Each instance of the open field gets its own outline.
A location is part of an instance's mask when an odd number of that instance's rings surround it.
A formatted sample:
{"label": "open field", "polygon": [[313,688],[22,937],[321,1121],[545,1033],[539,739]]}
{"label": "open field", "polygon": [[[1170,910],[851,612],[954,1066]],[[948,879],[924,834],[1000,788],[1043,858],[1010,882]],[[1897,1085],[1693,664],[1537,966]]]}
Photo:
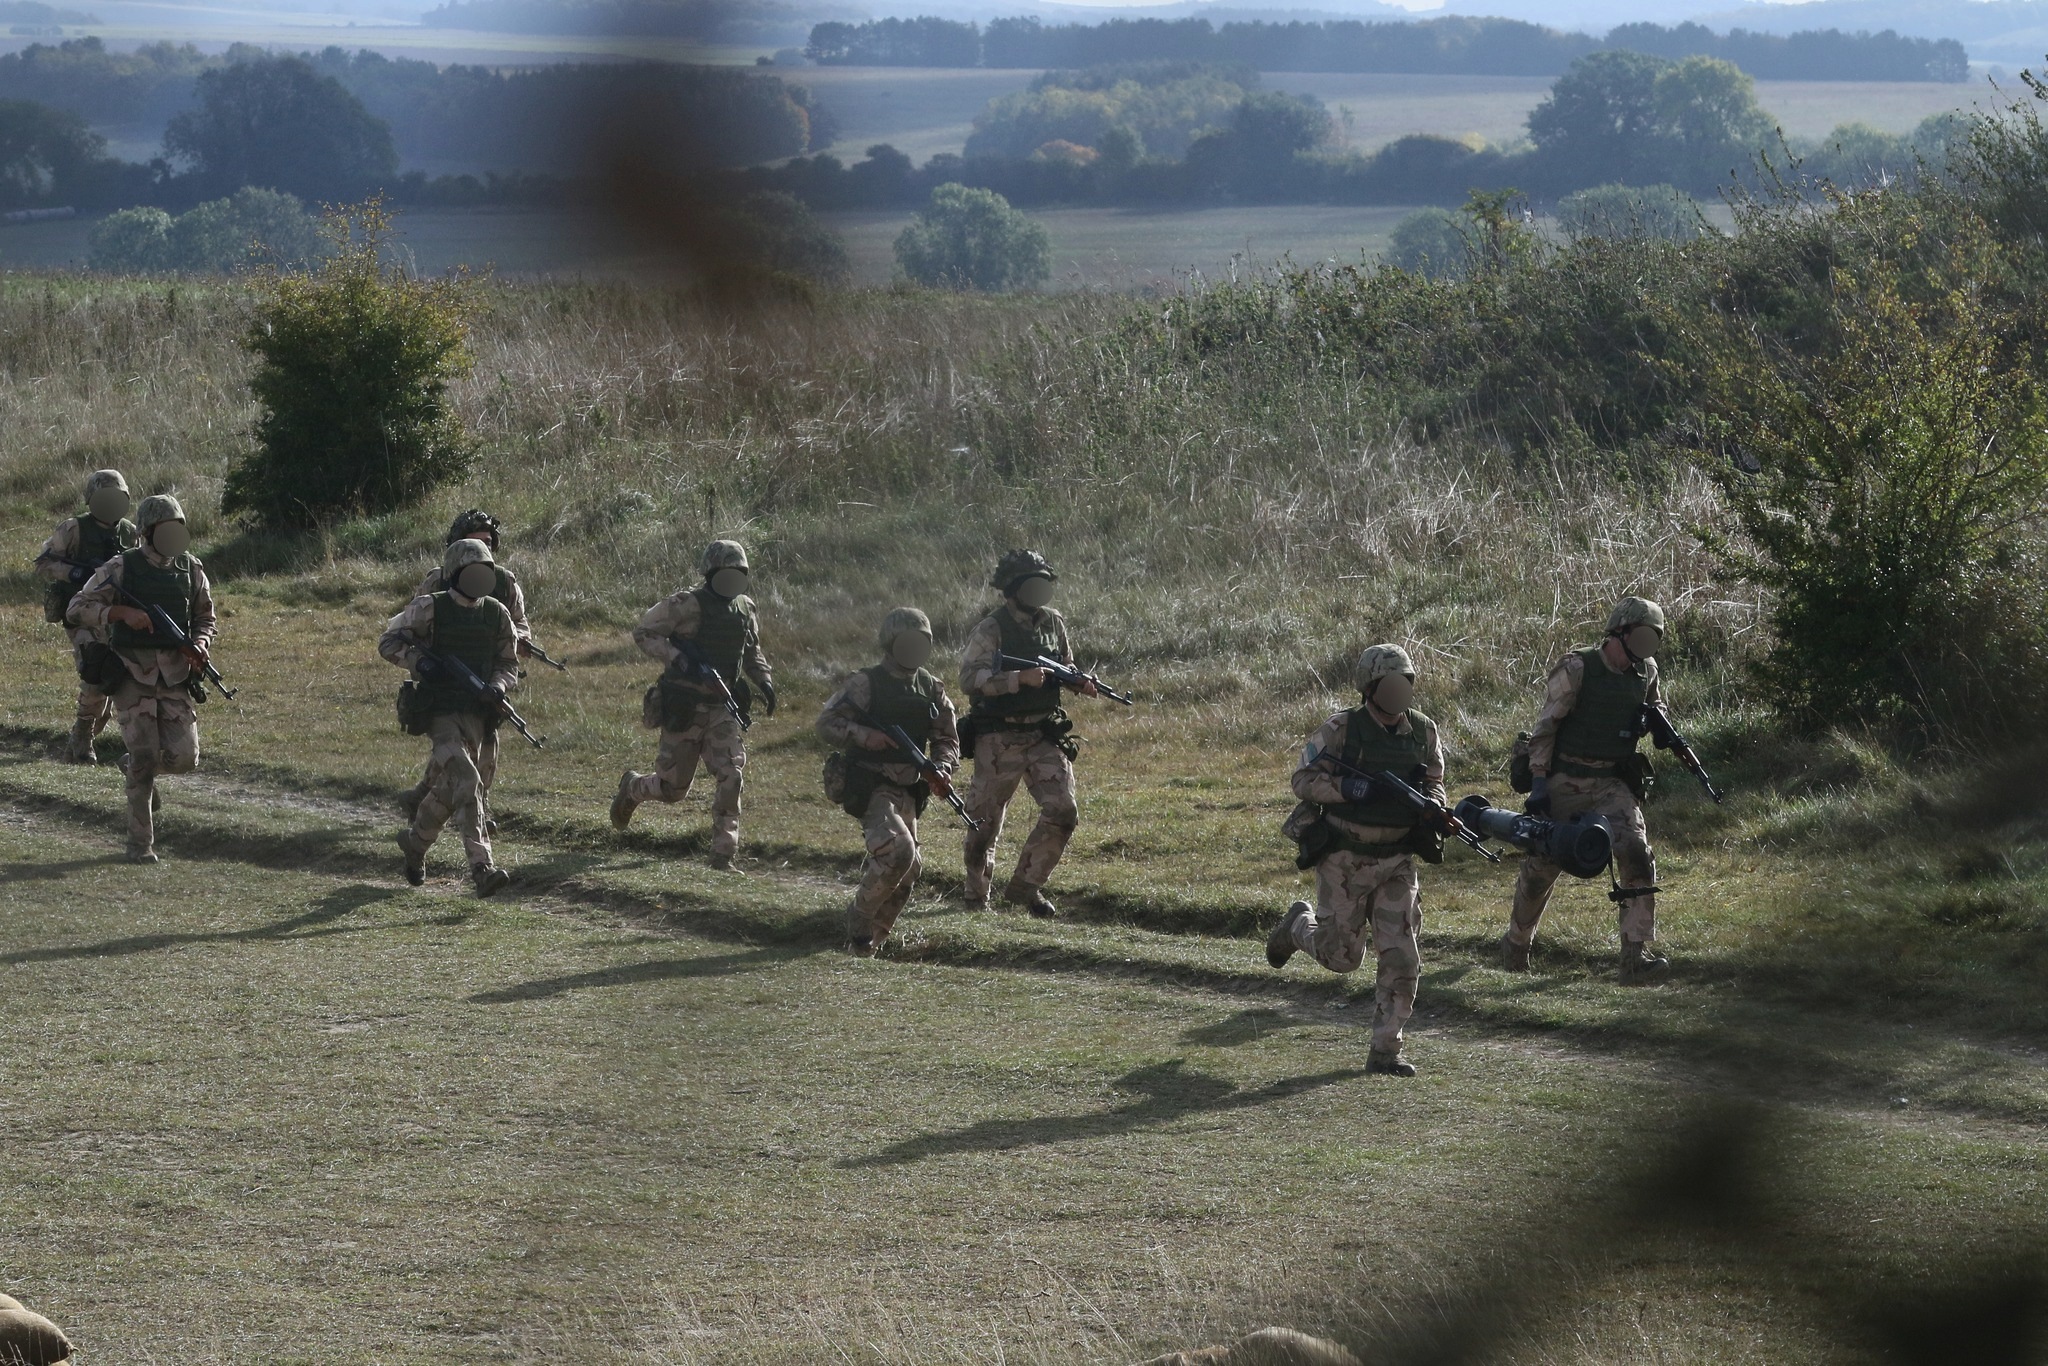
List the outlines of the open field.
{"label": "open field", "polygon": [[[1715,514],[1712,488],[1684,469],[1625,479],[1466,444],[1418,447],[1359,385],[1296,383],[1248,417],[1219,383],[1160,382],[1118,411],[1116,325],[1159,306],[1090,294],[996,300],[881,292],[726,314],[656,285],[487,287],[478,300],[477,367],[453,395],[487,458],[429,506],[297,538],[241,534],[218,518],[220,481],[250,419],[239,285],[0,279],[0,420],[21,438],[0,459],[0,537],[16,550],[0,588],[0,1147],[0,1285],[74,1329],[94,1362],[1118,1363],[1272,1320],[1343,1335],[1375,1363],[1878,1365],[1997,1326],[1998,1299],[2048,1258],[2047,842],[2034,752],[1945,769],[1897,760],[1865,735],[1791,735],[1753,706],[1758,601],[1720,581],[1687,528]],[[1496,966],[1512,873],[1455,848],[1424,873],[1423,976],[1409,1082],[1362,1075],[1371,981],[1264,963],[1262,933],[1305,884],[1277,831],[1300,738],[1345,698],[1346,663],[1367,640],[1408,641],[1452,755],[1451,790],[1502,793],[1501,761],[1547,666],[1628,590],[1672,605],[1667,692],[1732,795],[1718,808],[1669,768],[1651,806],[1669,983],[1620,989],[1604,885],[1561,886],[1528,977]],[[1063,917],[1044,923],[960,906],[958,822],[934,806],[920,891],[883,959],[840,957],[841,913],[861,863],[857,828],[819,792],[814,711],[897,601],[927,608],[949,673],[995,549],[1029,541],[1053,554],[1082,659],[1139,692],[1134,710],[1077,702],[1082,827],[1052,887]],[[69,661],[22,566],[91,467],[184,496],[223,611],[217,659],[241,695],[203,708],[201,774],[164,780],[160,867],[120,863],[119,773],[49,762],[70,713]],[[461,506],[497,511],[543,640],[573,671],[533,675],[517,700],[549,744],[537,754],[509,734],[493,809],[513,887],[478,902],[444,839],[420,891],[401,882],[393,796],[417,775],[425,742],[398,734],[375,638]],[[605,811],[620,769],[652,758],[638,700],[653,671],[625,632],[715,533],[746,539],[783,707],[752,728],[741,875],[706,868],[706,792],[612,830]]]}

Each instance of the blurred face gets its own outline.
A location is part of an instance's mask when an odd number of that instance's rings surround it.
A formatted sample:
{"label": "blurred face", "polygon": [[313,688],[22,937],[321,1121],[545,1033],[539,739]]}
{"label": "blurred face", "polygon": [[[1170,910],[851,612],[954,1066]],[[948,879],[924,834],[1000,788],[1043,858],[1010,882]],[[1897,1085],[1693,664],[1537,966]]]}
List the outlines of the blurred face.
{"label": "blurred face", "polygon": [[189,549],[192,539],[185,522],[173,520],[159,523],[152,528],[150,540],[153,547],[161,556],[172,557],[182,554]]}
{"label": "blurred face", "polygon": [[1661,642],[1662,633],[1652,626],[1640,623],[1623,634],[1622,639],[1630,655],[1637,659],[1648,659],[1655,655]]}
{"label": "blurred face", "polygon": [[749,576],[746,570],[734,567],[725,567],[714,571],[709,578],[709,586],[714,593],[721,597],[730,599],[745,594],[749,586]]}
{"label": "blurred face", "polygon": [[1383,714],[1398,715],[1406,711],[1412,703],[1415,687],[1413,676],[1404,675],[1389,675],[1378,680],[1374,686],[1371,701]]}
{"label": "blurred face", "polygon": [[453,585],[456,591],[469,598],[479,600],[492,594],[496,586],[496,573],[494,567],[488,564],[478,562],[463,566],[457,573]]}
{"label": "blurred face", "polygon": [[88,507],[92,516],[104,524],[113,525],[128,515],[132,507],[132,501],[128,492],[120,488],[108,487],[95,491],[88,501]]}
{"label": "blurred face", "polygon": [[892,661],[903,669],[914,670],[923,666],[930,658],[934,649],[932,636],[920,631],[906,631],[899,634],[892,643],[890,653]]}
{"label": "blurred face", "polygon": [[1052,599],[1054,592],[1054,583],[1044,576],[1032,576],[1017,586],[1014,596],[1021,606],[1034,610],[1046,606]]}

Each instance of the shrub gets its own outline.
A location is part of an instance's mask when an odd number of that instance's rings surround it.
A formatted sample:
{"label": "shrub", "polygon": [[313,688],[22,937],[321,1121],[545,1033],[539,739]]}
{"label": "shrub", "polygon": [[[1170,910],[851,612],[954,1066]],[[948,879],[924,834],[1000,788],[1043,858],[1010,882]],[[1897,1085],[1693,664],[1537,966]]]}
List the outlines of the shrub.
{"label": "shrub", "polygon": [[467,338],[468,301],[461,281],[412,279],[386,264],[381,253],[391,226],[380,202],[329,213],[324,225],[331,255],[315,269],[279,275],[259,307],[243,344],[257,359],[250,387],[263,410],[256,427],[257,448],[231,469],[222,500],[223,512],[279,527],[310,527],[348,516],[381,514],[411,505],[432,490],[459,479],[471,466],[475,449],[448,402],[447,389],[471,364]]}
{"label": "shrub", "polygon": [[1045,229],[1011,206],[1001,194],[948,183],[933,190],[927,204],[897,238],[893,247],[899,268],[911,281],[930,286],[995,291],[1038,284],[1051,274],[1050,244]]}
{"label": "shrub", "polygon": [[95,271],[114,273],[150,273],[170,269],[168,233],[173,221],[172,216],[160,208],[139,207],[122,210],[109,215],[93,226],[88,235],[88,266]]}
{"label": "shrub", "polygon": [[133,208],[114,213],[96,225],[88,237],[88,264],[96,271],[139,274],[161,272],[226,273],[263,266],[302,265],[318,255],[321,244],[317,220],[292,196],[268,190],[244,189],[229,198],[206,202],[175,218],[158,208]]}
{"label": "shrub", "polygon": [[1433,278],[1462,278],[1469,270],[1471,251],[1466,217],[1447,209],[1429,207],[1404,219],[1393,229],[1385,259],[1389,264]]}
{"label": "shrub", "polygon": [[1708,231],[1695,198],[1668,184],[1636,187],[1612,184],[1579,191],[1559,200],[1557,215],[1562,230],[1571,237],[1644,238],[1682,242],[1700,237]]}

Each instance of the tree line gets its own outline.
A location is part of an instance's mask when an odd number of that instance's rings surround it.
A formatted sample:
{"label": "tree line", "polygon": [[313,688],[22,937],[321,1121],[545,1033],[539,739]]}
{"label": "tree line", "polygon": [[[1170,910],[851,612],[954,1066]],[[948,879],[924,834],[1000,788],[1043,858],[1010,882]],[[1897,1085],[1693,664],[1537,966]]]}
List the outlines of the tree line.
{"label": "tree line", "polygon": [[1674,59],[1701,55],[1726,60],[1757,78],[1960,82],[1968,78],[1968,55],[1958,41],[1832,30],[1776,35],[1736,29],[1722,36],[1696,23],[1623,25],[1602,39],[1512,19],[1455,16],[1423,21],[1227,22],[1219,28],[1205,18],[1117,20],[1091,25],[1048,25],[1033,17],[995,19],[987,25],[928,17],[814,25],[804,55],[823,65],[1043,68],[1154,60],[1238,63],[1258,70],[1489,75],[1554,76],[1593,51],[1621,49]]}

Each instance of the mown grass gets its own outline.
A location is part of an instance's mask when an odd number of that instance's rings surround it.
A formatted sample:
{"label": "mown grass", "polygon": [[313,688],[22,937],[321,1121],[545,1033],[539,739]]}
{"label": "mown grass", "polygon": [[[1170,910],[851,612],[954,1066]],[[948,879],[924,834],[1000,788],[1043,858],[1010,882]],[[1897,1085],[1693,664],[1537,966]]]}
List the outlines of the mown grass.
{"label": "mown grass", "polygon": [[[6,535],[30,546],[97,463],[187,496],[224,610],[219,660],[243,695],[205,709],[202,775],[167,782],[160,869],[118,865],[118,774],[45,763],[70,713],[66,658],[19,571],[0,619],[0,822],[8,1005],[0,1041],[0,1278],[111,1360],[1117,1361],[1272,1319],[1335,1332],[1389,1360],[1459,1336],[1492,1361],[1869,1361],[1886,1322],[1865,1298],[1943,1302],[1945,1278],[2039,1256],[2047,867],[2033,755],[1921,770],[1860,737],[1789,738],[1752,707],[1746,653],[1759,610],[1717,585],[1686,528],[1715,510],[1707,487],[1410,443],[1371,394],[1312,382],[1258,401],[1111,372],[1104,327],[1144,302],[840,296],[738,319],[657,289],[485,288],[477,373],[458,398],[491,452],[472,482],[430,508],[294,541],[239,533],[212,518],[221,474],[247,438],[237,292],[43,279],[0,288],[0,420],[38,437],[0,463]],[[1299,739],[1344,698],[1348,656],[1376,637],[1410,641],[1453,750],[1452,789],[1491,791],[1546,663],[1631,589],[1674,607],[1669,693],[1734,797],[1717,809],[1674,773],[1652,808],[1675,981],[1634,993],[1612,982],[1613,913],[1597,885],[1561,888],[1531,978],[1493,966],[1511,878],[1457,851],[1425,875],[1424,978],[1411,1087],[1357,1077],[1371,983],[1265,967],[1258,936],[1303,884],[1276,832]],[[934,811],[923,887],[890,958],[855,963],[832,952],[860,854],[854,825],[822,799],[810,715],[895,601],[931,610],[949,668],[993,550],[1028,540],[1054,555],[1082,653],[1142,695],[1130,713],[1081,704],[1083,828],[1055,885],[1061,922],[970,915],[953,903],[959,831]],[[444,850],[420,894],[399,881],[391,801],[424,757],[395,727],[374,636],[467,503],[499,512],[544,640],[574,671],[534,674],[520,700],[549,748],[508,741],[496,805],[513,891],[476,903]],[[651,758],[627,627],[717,532],[749,540],[786,710],[752,732],[744,877],[705,869],[705,793],[612,833],[604,811],[619,770]]]}

